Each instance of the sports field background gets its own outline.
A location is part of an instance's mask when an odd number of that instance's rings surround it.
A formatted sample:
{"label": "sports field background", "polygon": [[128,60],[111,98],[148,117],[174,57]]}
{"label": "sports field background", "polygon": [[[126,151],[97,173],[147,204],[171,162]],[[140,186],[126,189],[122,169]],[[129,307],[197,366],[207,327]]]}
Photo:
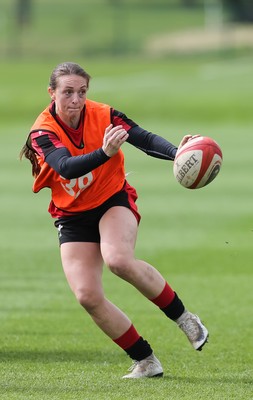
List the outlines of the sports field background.
{"label": "sports field background", "polygon": [[[203,26],[204,16],[200,8],[184,10],[171,7],[170,12],[163,7],[142,7],[141,2],[130,1],[127,7],[127,39],[128,51],[114,55],[118,45],[109,34],[101,14],[108,23],[113,7],[105,1],[72,1],[72,8],[67,1],[34,1],[34,25],[22,31],[22,47],[18,46],[12,29],[11,10],[14,1],[2,0],[2,7],[0,72],[1,80],[0,101],[1,175],[0,308],[0,398],[4,400],[141,399],[185,399],[245,400],[253,398],[252,381],[252,252],[253,230],[252,212],[253,86],[253,55],[251,49],[207,51],[192,55],[178,54],[155,57],[145,54],[143,44],[150,34],[186,28]],[[31,192],[32,179],[29,162],[18,160],[18,155],[35,117],[48,103],[47,86],[50,73],[57,63],[70,59],[81,64],[92,76],[89,98],[105,102],[122,111],[145,128],[162,135],[177,145],[186,133],[198,133],[213,137],[223,149],[224,161],[219,177],[208,187],[194,191],[184,189],[174,180],[171,163],[149,157],[125,143],[124,148],[129,182],[137,188],[139,195],[138,205],[142,216],[136,252],[137,256],[153,263],[176,290],[190,310],[200,315],[210,332],[210,341],[201,353],[194,352],[182,333],[150,303],[131,287],[104,270],[104,283],[107,296],[128,314],[141,334],[150,342],[163,365],[165,376],[162,380],[121,381],[131,363],[124,353],[97,329],[75,300],[67,285],[61,268],[56,232],[47,210],[50,194],[45,190],[36,196]],[[63,14],[52,21],[52,17],[60,7]],[[85,8],[87,25],[81,35]],[[80,40],[84,40],[84,54],[80,53]]]}

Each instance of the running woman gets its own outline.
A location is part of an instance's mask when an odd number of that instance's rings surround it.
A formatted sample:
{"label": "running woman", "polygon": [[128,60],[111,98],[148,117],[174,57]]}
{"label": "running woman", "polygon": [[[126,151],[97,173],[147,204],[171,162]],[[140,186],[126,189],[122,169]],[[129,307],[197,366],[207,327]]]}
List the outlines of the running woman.
{"label": "running woman", "polygon": [[[99,103],[86,98],[91,76],[79,65],[68,61],[56,66],[51,75],[48,91],[51,101],[47,108],[40,114],[34,123],[20,155],[30,160],[34,178],[33,191],[37,192],[46,187],[51,188],[51,201],[48,209],[55,222],[58,233],[63,270],[70,287],[81,305],[89,314],[97,326],[116,344],[128,354],[133,361],[130,372],[122,378],[135,378],[163,376],[163,367],[156,357],[150,344],[136,329],[127,315],[105,297],[103,289],[102,276],[103,264],[107,265],[111,272],[132,285],[159,308],[166,317],[175,322],[184,333],[195,350],[201,350],[208,338],[208,331],[197,316],[188,311],[180,298],[160,273],[148,262],[135,258],[134,251],[140,217],[136,204],[137,192],[127,181],[124,166],[124,157],[121,147],[126,142],[153,157],[173,161],[178,148],[163,138],[140,127],[123,113],[106,104]],[[179,145],[178,149],[195,136],[185,135]]]}

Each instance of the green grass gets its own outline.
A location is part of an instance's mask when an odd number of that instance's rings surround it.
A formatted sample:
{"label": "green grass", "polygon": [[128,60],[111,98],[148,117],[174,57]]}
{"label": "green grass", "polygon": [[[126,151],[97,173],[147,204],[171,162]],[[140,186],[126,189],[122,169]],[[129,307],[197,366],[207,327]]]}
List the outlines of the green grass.
{"label": "green grass", "polygon": [[212,136],[220,143],[224,154],[224,163],[220,174],[210,186],[194,191],[183,189],[172,176],[172,164],[151,158],[124,144],[129,182],[137,188],[139,195],[138,203],[142,218],[136,252],[137,256],[152,262],[173,286],[189,308],[200,315],[210,330],[210,342],[201,353],[194,352],[181,332],[135,290],[105,270],[104,283],[107,296],[127,313],[143,336],[149,340],[163,364],[165,376],[159,380],[125,381],[121,380],[131,362],[116,346],[95,327],[89,317],[77,304],[67,285],[61,269],[56,232],[47,210],[50,195],[46,190],[37,195],[31,193],[32,180],[28,161],[18,162],[18,152],[36,115],[49,102],[46,90],[49,74],[58,60],[54,59],[40,63],[25,61],[7,62],[0,64],[0,73],[3,78],[0,97],[1,117],[1,235],[0,308],[1,330],[0,364],[0,397],[4,400],[141,399],[147,397],[154,399],[252,400],[252,245],[253,235],[252,212],[252,91],[252,56],[242,58],[150,61],[135,59],[93,60],[77,59],[93,76],[89,97],[106,102],[121,110],[145,127],[178,143],[183,134],[191,132]]}

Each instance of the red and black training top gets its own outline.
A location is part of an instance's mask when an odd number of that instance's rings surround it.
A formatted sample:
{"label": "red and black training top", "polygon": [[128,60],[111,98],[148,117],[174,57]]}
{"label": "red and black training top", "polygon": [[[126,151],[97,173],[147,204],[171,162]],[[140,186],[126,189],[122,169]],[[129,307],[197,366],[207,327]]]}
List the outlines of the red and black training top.
{"label": "red and black training top", "polygon": [[[40,131],[31,133],[31,143],[32,147],[49,165],[53,169],[62,176],[67,179],[76,178],[89,172],[106,162],[109,158],[100,147],[91,153],[75,157],[71,157],[69,150],[65,147],[54,133]],[[174,160],[177,149],[174,145],[162,137],[151,132],[147,131],[139,126],[125,115],[121,112],[111,108],[111,123],[115,126],[122,125],[129,135],[127,142],[149,155],[153,157],[168,160]],[[55,113],[55,105],[53,101],[50,110],[51,113],[77,147],[81,148],[85,145],[82,142],[83,123],[85,115],[83,114],[80,119],[80,123],[77,129],[73,129],[67,126]],[[84,107],[83,113],[86,112]]]}

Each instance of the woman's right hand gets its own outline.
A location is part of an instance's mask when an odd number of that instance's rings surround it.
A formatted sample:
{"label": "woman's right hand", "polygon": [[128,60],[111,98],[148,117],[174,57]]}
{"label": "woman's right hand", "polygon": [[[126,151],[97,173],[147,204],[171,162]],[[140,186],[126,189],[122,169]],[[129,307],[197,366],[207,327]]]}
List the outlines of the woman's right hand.
{"label": "woman's right hand", "polygon": [[129,135],[128,134],[126,130],[120,125],[114,127],[111,123],[105,130],[105,134],[104,136],[102,149],[108,157],[111,157],[115,155],[118,151],[122,145],[127,139]]}

